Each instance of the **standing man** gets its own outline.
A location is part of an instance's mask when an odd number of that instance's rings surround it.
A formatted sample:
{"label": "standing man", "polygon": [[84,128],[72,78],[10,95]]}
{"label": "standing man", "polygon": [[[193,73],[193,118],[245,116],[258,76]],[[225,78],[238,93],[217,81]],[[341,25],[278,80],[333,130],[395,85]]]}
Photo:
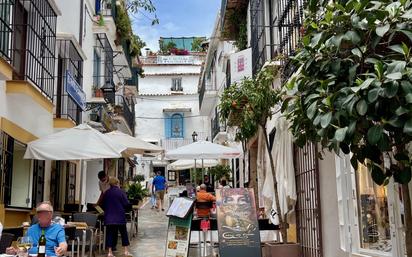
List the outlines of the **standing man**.
{"label": "standing man", "polygon": [[99,205],[101,204],[103,199],[103,195],[110,187],[109,180],[110,178],[103,170],[98,173],[99,185],[99,189],[101,193],[97,202],[97,205]]}
{"label": "standing man", "polygon": [[164,201],[165,191],[167,188],[167,186],[165,178],[162,176],[160,171],[157,171],[156,175],[153,180],[152,192],[155,193],[156,197],[156,203],[158,211],[162,210],[163,212],[164,210]]}
{"label": "standing man", "polygon": [[150,200],[151,204],[151,209],[154,209],[156,206],[156,196],[153,190],[153,182],[154,178],[152,173],[150,177],[151,178],[149,178],[147,187],[149,191],[151,194]]}

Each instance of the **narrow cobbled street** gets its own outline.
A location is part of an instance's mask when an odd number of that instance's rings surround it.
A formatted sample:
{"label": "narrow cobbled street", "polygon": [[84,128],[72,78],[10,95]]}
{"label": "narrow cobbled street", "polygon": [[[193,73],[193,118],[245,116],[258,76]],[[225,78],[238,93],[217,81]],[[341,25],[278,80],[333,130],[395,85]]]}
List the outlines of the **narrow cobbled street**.
{"label": "narrow cobbled street", "polygon": [[165,212],[158,212],[155,210],[150,209],[150,204],[146,204],[143,208],[139,210],[139,228],[138,233],[137,240],[133,240],[131,247],[131,252],[134,257],[163,257],[165,252],[165,246],[167,231],[168,219],[165,214]]}

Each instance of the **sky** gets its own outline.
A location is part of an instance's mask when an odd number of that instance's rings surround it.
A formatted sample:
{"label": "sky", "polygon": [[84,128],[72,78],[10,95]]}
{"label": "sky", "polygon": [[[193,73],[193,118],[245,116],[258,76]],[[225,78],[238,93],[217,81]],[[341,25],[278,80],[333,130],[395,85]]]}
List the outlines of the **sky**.
{"label": "sky", "polygon": [[152,26],[150,18],[154,16],[153,14],[143,13],[132,14],[132,22],[134,33],[140,36],[140,37],[152,51],[157,51],[159,47],[158,41],[160,37],[180,37],[184,36],[188,37],[195,36],[203,36],[210,37],[214,27],[215,21],[221,5],[221,0],[152,0],[152,1],[156,8],[156,13],[159,19],[160,24]]}

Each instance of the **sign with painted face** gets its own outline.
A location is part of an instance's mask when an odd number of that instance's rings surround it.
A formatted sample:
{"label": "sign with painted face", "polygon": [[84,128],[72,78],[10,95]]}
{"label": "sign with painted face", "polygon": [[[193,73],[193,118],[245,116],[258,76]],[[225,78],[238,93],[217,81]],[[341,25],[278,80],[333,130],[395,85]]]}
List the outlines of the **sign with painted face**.
{"label": "sign with painted face", "polygon": [[219,251],[221,257],[228,257],[235,256],[240,257],[261,256],[260,235],[259,227],[257,219],[256,208],[253,189],[243,188],[229,188],[225,189],[216,190],[217,217],[219,240]]}

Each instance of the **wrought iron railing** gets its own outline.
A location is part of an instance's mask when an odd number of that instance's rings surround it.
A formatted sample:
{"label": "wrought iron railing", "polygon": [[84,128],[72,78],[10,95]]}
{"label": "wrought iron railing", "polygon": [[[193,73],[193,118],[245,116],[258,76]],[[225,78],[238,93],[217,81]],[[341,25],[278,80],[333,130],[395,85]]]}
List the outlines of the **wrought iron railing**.
{"label": "wrought iron railing", "polygon": [[[82,110],[80,104],[75,101],[73,97],[84,95],[82,87],[83,59],[70,39],[58,39],[57,42],[58,59],[57,80],[57,93],[54,99],[55,109],[54,118],[60,118],[69,119],[76,123],[76,125],[80,124],[82,120]],[[80,92],[80,95],[68,95],[71,91]],[[68,85],[69,77],[72,81]]]}
{"label": "wrought iron railing", "polygon": [[10,61],[11,59],[11,51],[10,53],[11,45],[12,26],[11,22],[13,1],[11,0],[3,0],[1,1],[0,2],[0,57],[1,57],[7,60],[5,61]]}
{"label": "wrought iron railing", "polygon": [[13,30],[12,59],[12,64],[14,68],[14,79],[19,80],[27,80],[33,83],[40,91],[43,95],[52,100],[54,93],[55,52],[56,42],[56,27],[57,15],[47,0],[21,0],[14,3],[13,10],[13,17],[12,26]]}
{"label": "wrought iron railing", "polygon": [[[296,49],[299,45],[301,34],[300,30],[303,22],[303,11],[305,0],[268,0],[268,4],[264,4],[264,0],[251,1],[251,42],[252,52],[253,74],[256,74],[261,68],[266,61],[274,59],[277,55],[282,54],[287,57],[295,54]],[[265,22],[267,17],[268,17],[269,22]]]}
{"label": "wrought iron railing", "polygon": [[64,95],[56,95],[55,98],[55,110],[54,117],[57,118],[68,119],[72,121],[77,125],[81,124],[82,122],[82,111],[75,101],[67,94],[62,94]]}
{"label": "wrought iron railing", "polygon": [[107,84],[113,84],[113,76],[114,68],[113,59],[114,53],[107,36],[104,32],[96,34],[96,42],[94,50],[95,51],[94,66],[94,72],[93,76],[94,86],[100,88]]}
{"label": "wrought iron railing", "polygon": [[118,113],[118,115],[122,115],[126,121],[126,122],[133,134],[134,136],[135,130],[135,110],[134,108],[135,104],[132,98],[128,99],[121,95],[116,95],[116,106],[120,107],[121,109],[120,113]]}

